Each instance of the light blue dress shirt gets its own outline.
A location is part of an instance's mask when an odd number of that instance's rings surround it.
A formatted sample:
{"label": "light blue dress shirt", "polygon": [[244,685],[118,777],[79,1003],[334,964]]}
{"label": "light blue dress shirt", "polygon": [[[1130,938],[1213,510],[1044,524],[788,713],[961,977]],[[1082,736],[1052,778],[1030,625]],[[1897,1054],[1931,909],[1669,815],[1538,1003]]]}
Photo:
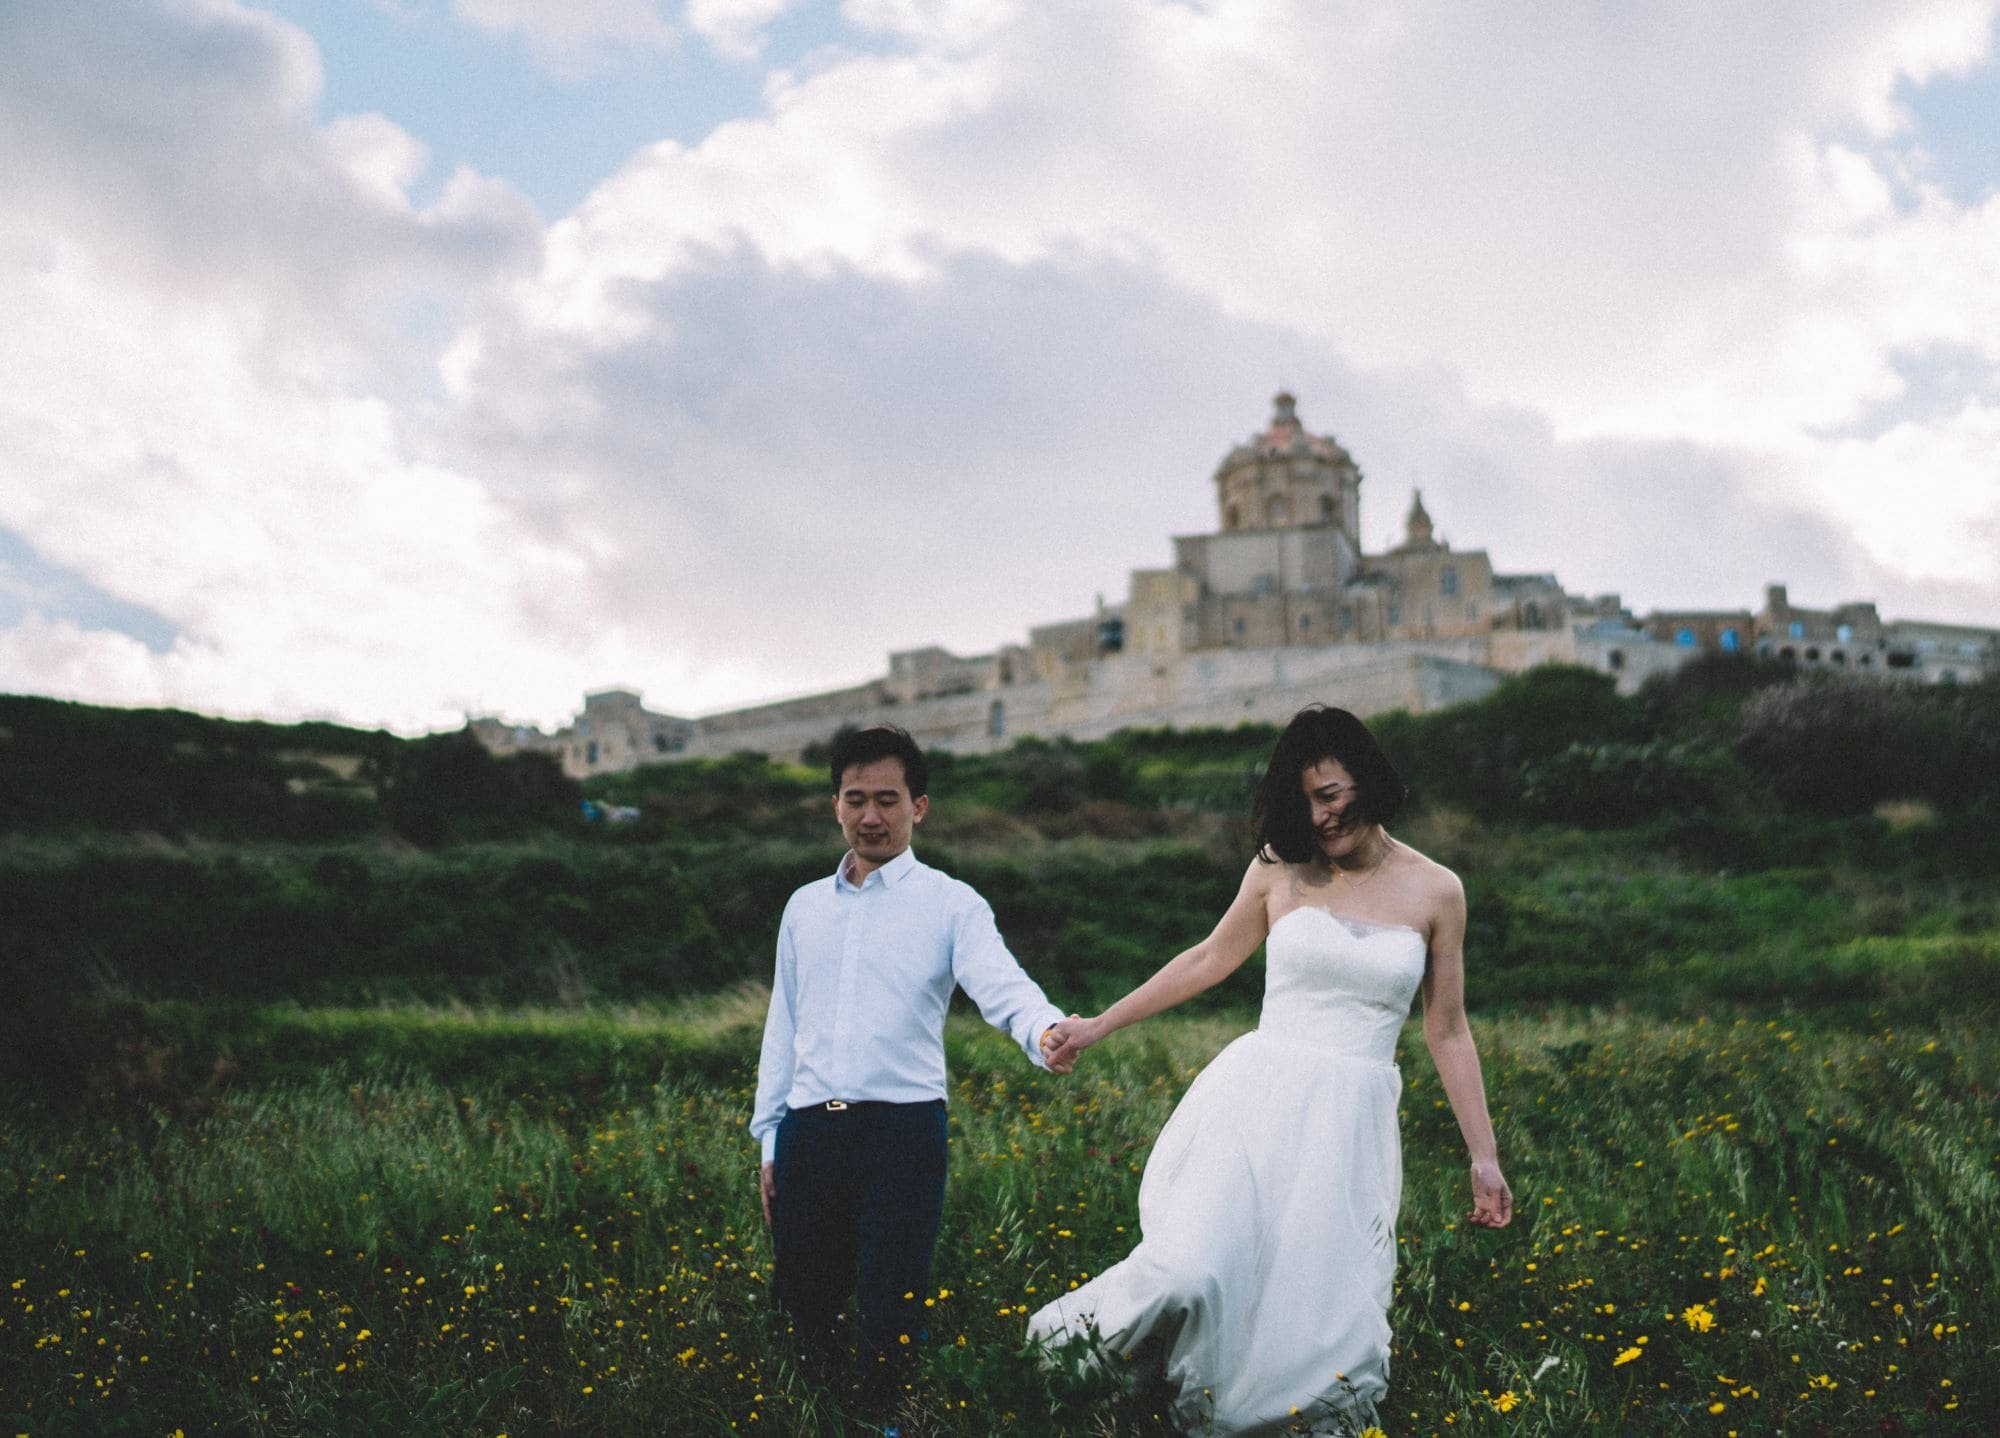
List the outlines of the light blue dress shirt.
{"label": "light blue dress shirt", "polygon": [[778,1125],[789,1110],[832,1101],[922,1102],[946,1097],[943,1026],[953,986],[962,987],[989,1023],[1011,1035],[1037,1066],[1046,1067],[1038,1042],[1047,1028],[1064,1017],[1004,946],[988,904],[968,885],[922,863],[908,849],[854,884],[848,879],[848,855],[834,875],[799,888],[786,905],[777,941],[776,968],[760,1057],[756,1098],[750,1129],[768,1162],[774,1155]]}

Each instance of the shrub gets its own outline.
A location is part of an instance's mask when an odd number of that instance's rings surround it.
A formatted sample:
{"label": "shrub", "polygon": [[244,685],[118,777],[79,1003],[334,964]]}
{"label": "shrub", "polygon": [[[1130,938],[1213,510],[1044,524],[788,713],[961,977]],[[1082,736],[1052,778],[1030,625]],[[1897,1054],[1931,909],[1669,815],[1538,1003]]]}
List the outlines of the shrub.
{"label": "shrub", "polygon": [[1674,743],[1657,738],[1643,743],[1572,744],[1556,755],[1523,769],[1522,807],[1530,817],[1600,828],[1638,822],[1671,812],[1694,812],[1726,808],[1750,784],[1750,777],[1727,751],[1709,743]]}
{"label": "shrub", "polygon": [[555,755],[529,752],[499,758],[489,751],[468,728],[457,732],[414,740],[398,749],[379,787],[381,807],[398,834],[421,847],[434,847],[450,840],[497,838],[531,829],[573,825],[582,799],[580,785],[563,775]]}
{"label": "shrub", "polygon": [[1952,724],[1953,740],[1947,766],[1946,785],[1949,793],[1962,803],[2000,804],[2000,672],[1973,684],[1960,686],[1950,692],[1946,701]]}
{"label": "shrub", "polygon": [[1524,769],[1575,746],[1627,742],[1643,737],[1636,704],[1617,694],[1613,677],[1575,666],[1545,665],[1506,680],[1487,698],[1419,716],[1397,711],[1370,723],[1419,802],[1461,804],[1489,817],[1505,816],[1521,799]]}
{"label": "shrub", "polygon": [[240,839],[278,839],[311,842],[347,840],[382,830],[369,778],[401,742],[393,736],[319,723],[294,725],[228,721],[171,710],[123,710],[24,696],[0,695],[0,827],[10,832],[73,833],[103,830]]}
{"label": "shrub", "polygon": [[1649,677],[1635,698],[1648,732],[1664,737],[1731,743],[1739,730],[1742,705],[1755,693],[1794,680],[1799,672],[1793,663],[1749,653],[1702,653],[1674,671]]}
{"label": "shrub", "polygon": [[1785,803],[1826,814],[1862,814],[1886,799],[1931,796],[1946,803],[1958,796],[1944,792],[1950,757],[1956,747],[1951,714],[1926,693],[1906,684],[1810,676],[1759,691],[1743,703],[1737,751],[1746,764],[1762,775]]}

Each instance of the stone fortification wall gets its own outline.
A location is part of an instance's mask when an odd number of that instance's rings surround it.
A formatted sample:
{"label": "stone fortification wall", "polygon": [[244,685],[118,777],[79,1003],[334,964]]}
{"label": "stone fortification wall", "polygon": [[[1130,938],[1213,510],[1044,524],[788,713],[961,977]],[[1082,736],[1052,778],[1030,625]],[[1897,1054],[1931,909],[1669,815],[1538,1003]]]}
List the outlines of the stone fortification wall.
{"label": "stone fortification wall", "polygon": [[[1501,681],[1487,636],[1442,643],[1211,651],[1167,660],[1146,654],[1116,655],[1067,667],[1053,678],[897,703],[878,685],[696,720],[681,757],[716,757],[746,749],[792,758],[809,745],[825,742],[839,725],[899,724],[926,744],[965,753],[997,750],[1024,736],[1095,738],[1133,727],[1228,727],[1247,722],[1280,724],[1309,702],[1329,702],[1365,715],[1401,708],[1419,713],[1482,696]],[[1505,635],[1511,666],[1579,657],[1569,634]]]}

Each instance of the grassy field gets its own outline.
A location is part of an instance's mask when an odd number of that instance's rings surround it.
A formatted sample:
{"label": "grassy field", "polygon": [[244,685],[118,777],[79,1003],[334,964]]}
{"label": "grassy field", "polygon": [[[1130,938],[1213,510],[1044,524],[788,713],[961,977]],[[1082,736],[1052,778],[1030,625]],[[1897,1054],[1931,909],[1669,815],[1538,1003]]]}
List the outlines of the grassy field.
{"label": "grassy field", "polygon": [[[754,1151],[744,1131],[761,996],[742,991],[665,1008],[501,1013],[457,1009],[272,1011],[259,1033],[276,1048],[334,1031],[342,1059],[315,1053],[260,1083],[181,1091],[173,1110],[132,1101],[117,1121],[15,1107],[1,1123],[0,1414],[13,1433],[852,1433],[841,1397],[808,1387],[792,1369],[767,1296],[771,1256],[754,1206]],[[1720,1010],[1675,1018],[1589,1010],[1477,1022],[1519,1220],[1500,1234],[1466,1227],[1462,1149],[1413,1026],[1404,1052],[1406,1182],[1388,1429],[1391,1433],[1728,1434],[1989,1433],[1999,1396],[2000,1042],[1977,1018],[1892,1027],[1864,1016]],[[1054,1383],[1020,1355],[1025,1313],[1118,1258],[1134,1242],[1137,1177],[1152,1138],[1192,1074],[1251,1018],[1247,1013],[1155,1020],[1096,1049],[1068,1082],[1031,1071],[1003,1039],[964,1019],[951,1028],[953,1179],[935,1277],[935,1334],[912,1434],[1163,1435],[1156,1394]],[[494,1054],[569,1041],[584,1055],[626,1054],[624,1064],[515,1086]],[[422,1036],[420,1068],[381,1059]]]}
{"label": "grassy field", "polygon": [[[537,758],[493,759],[466,734],[418,739],[0,698],[0,1426],[4,1433],[849,1434],[846,1399],[801,1381],[772,1313],[746,1117],[773,936],[785,896],[838,858],[823,772],[754,756],[649,767],[576,786]],[[1404,1054],[1406,1186],[1388,1430],[1394,1434],[1989,1434],[2000,1430],[2000,1037],[2000,685],[1842,688],[1742,659],[1697,663],[1631,697],[1582,670],[1534,670],[1477,703],[1377,723],[1417,797],[1396,833],[1462,874],[1469,895],[1468,988],[1520,1219],[1501,1234],[1466,1228],[1463,1153],[1420,1042]],[[1253,1016],[1262,978],[1256,961],[1196,1003],[1095,1049],[1069,1082],[1032,1072],[1005,1041],[961,1017],[952,1026],[954,1168],[914,1435],[1158,1438],[1161,1394],[1049,1378],[1021,1351],[1026,1313],[1129,1251],[1145,1153],[1191,1076]],[[923,857],[977,886],[1027,967],[1064,1006],[1101,1006],[1203,931],[1234,893],[1250,849],[1245,804],[1269,731],[1146,732],[937,759]],[[640,812],[618,825],[581,818],[584,795]]]}

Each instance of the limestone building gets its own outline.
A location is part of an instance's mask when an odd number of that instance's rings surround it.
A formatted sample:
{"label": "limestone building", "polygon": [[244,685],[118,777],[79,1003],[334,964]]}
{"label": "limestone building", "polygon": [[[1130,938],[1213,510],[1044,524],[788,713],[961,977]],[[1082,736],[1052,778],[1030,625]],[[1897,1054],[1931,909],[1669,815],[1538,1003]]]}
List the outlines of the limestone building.
{"label": "limestone building", "polygon": [[1227,453],[1214,473],[1216,530],[1174,539],[1171,566],[1132,572],[1126,599],[1094,614],[1031,629],[1025,643],[966,658],[932,646],[892,653],[885,676],[844,689],[689,719],[651,711],[628,689],[593,692],[573,725],[553,735],[492,719],[472,720],[473,730],[495,751],[552,750],[576,777],[677,757],[718,756],[749,749],[789,758],[845,725],[896,722],[926,744],[965,752],[1003,747],[1022,735],[1099,737],[1121,728],[1281,723],[1306,702],[1331,702],[1366,715],[1399,707],[1420,712],[1488,693],[1505,674],[1553,661],[1611,672],[1625,691],[1701,652],[1752,650],[1815,665],[1939,680],[1969,679],[2000,666],[2000,631],[1882,621],[1868,602],[1818,612],[1791,607],[1783,585],[1770,586],[1762,611],[1661,612],[1636,621],[1615,596],[1569,596],[1552,573],[1498,574],[1485,550],[1456,550],[1442,539],[1420,493],[1412,495],[1400,543],[1372,556],[1360,544],[1363,471],[1334,437],[1307,431],[1291,394],[1279,393],[1267,425]]}
{"label": "limestone building", "polygon": [[1826,670],[1928,683],[1972,682],[2000,670],[2000,629],[1913,620],[1883,621],[1872,601],[1855,601],[1822,611],[1793,605],[1784,584],[1767,585],[1764,605],[1757,611],[1655,612],[1642,623],[1649,638],[1691,651],[1750,652],[1794,664],[1805,670]]}
{"label": "limestone building", "polygon": [[1332,436],[1310,434],[1298,419],[1294,396],[1280,393],[1269,426],[1225,456],[1214,477],[1220,523],[1215,533],[1175,538],[1176,561],[1172,569],[1135,571],[1123,617],[1126,640],[1135,651],[1163,656],[1226,648],[1262,648],[1469,638],[1501,629],[1561,632],[1567,624],[1566,599],[1553,575],[1496,575],[1485,551],[1455,552],[1440,539],[1418,492],[1406,517],[1406,538],[1385,555],[1365,556],[1360,543],[1361,470]]}

